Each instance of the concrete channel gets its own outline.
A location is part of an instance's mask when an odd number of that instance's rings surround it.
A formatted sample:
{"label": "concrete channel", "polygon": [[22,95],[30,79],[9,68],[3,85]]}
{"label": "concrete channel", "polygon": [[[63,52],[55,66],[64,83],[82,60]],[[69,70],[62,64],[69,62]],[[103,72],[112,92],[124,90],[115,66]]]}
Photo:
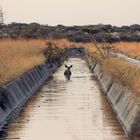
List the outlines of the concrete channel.
{"label": "concrete channel", "polygon": [[71,80],[67,80],[63,75],[65,68],[63,64],[47,83],[46,82],[37,94],[32,97],[32,98],[23,109],[23,111],[19,114],[18,118],[9,125],[7,129],[7,135],[4,136],[3,139],[8,140],[60,140],[126,140],[128,139],[109,103],[104,93],[102,93],[96,80],[89,68],[87,62],[82,58],[77,57],[69,58],[69,63],[73,64]]}

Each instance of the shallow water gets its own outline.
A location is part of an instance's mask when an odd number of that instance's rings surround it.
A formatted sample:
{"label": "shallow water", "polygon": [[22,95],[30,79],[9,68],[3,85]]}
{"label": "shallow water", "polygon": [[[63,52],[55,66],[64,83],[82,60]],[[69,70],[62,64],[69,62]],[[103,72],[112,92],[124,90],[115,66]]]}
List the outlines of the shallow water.
{"label": "shallow water", "polygon": [[128,140],[124,132],[114,114],[105,96],[101,93],[97,83],[89,69],[85,61],[80,58],[71,58],[70,60],[73,65],[71,78],[69,81],[64,77],[63,73],[65,69],[65,66],[60,67],[50,80],[43,86],[39,93],[32,98],[19,116],[16,121],[9,125],[8,134],[6,140],[18,140],[16,139],[23,140]]}

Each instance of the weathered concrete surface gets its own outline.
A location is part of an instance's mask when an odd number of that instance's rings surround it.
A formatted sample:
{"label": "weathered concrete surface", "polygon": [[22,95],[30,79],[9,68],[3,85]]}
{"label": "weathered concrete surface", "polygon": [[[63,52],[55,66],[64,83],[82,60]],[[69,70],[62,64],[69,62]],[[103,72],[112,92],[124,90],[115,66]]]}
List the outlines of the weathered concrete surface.
{"label": "weathered concrete surface", "polygon": [[131,137],[139,136],[140,134],[140,102],[138,98],[136,97],[134,93],[127,88],[123,86],[118,82],[117,82],[114,80],[109,76],[104,74],[101,69],[101,65],[98,63],[92,58],[87,55],[86,54],[87,61],[91,70],[92,70],[99,81],[103,90],[112,106],[112,107],[121,123],[128,136]]}

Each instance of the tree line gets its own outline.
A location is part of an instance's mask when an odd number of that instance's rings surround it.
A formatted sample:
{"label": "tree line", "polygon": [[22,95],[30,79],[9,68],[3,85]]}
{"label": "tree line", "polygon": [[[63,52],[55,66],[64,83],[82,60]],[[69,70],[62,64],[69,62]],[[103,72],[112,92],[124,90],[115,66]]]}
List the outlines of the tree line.
{"label": "tree line", "polygon": [[[61,25],[53,26],[43,25],[36,23],[32,23],[28,24],[24,23],[18,23],[14,22],[10,24],[3,24],[5,23],[1,22],[0,27],[0,39],[8,38],[15,39],[22,39],[20,38],[29,39],[58,39],[63,38],[67,39],[71,41],[78,42],[90,42],[94,40],[95,40],[98,42],[107,42],[126,41],[140,41],[140,25],[136,24],[129,26],[124,26],[120,27],[109,25],[100,24],[96,25],[78,26],[65,26]],[[0,18],[1,20],[2,21],[2,18]]]}

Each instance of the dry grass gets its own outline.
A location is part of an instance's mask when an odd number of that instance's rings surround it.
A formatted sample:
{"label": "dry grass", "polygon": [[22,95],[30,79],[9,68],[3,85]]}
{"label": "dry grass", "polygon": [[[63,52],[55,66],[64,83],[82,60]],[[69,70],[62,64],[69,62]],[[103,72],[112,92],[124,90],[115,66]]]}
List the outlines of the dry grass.
{"label": "dry grass", "polygon": [[140,86],[139,88],[140,82],[140,68],[137,66],[126,61],[119,58],[115,58],[115,57],[113,58],[107,58],[102,61],[102,68],[103,72],[105,72],[107,74],[111,75],[113,79],[115,79],[119,81],[125,86],[130,87],[132,89],[137,90],[135,91],[140,91]]}
{"label": "dry grass", "polygon": [[121,52],[133,57],[140,57],[140,43],[138,42],[120,42],[112,44]]}
{"label": "dry grass", "polygon": [[[113,57],[109,56],[111,57],[106,56],[104,59],[97,49],[94,44],[90,43],[92,44],[85,44],[85,47],[88,53],[89,54],[101,64],[103,72],[112,76],[112,78],[117,80],[123,84],[123,85],[128,87],[136,91],[140,92],[140,69],[137,65],[133,64],[130,63],[125,60],[121,59],[122,58]],[[105,56],[104,49],[103,51],[101,47],[101,50],[104,54]],[[124,47],[122,47],[124,50],[125,51]],[[129,51],[131,49],[129,48],[128,48]],[[133,43],[132,43],[133,45],[135,44]],[[124,44],[127,46],[125,43]],[[133,53],[135,52],[134,50]],[[139,53],[138,51],[137,54]],[[120,44],[119,42],[118,44]],[[133,47],[132,45],[131,47]],[[126,50],[127,52],[127,48]],[[138,48],[138,45],[137,46]]]}
{"label": "dry grass", "polygon": [[[79,48],[85,48],[89,55],[93,57],[100,63],[101,63],[103,71],[106,73],[111,75],[114,79],[118,79],[120,81],[125,85],[137,90],[140,91],[140,68],[123,60],[118,58],[110,57],[103,58],[100,53],[97,49],[94,43],[76,43],[70,42],[64,39],[60,39],[62,40],[46,40],[48,41],[40,40],[28,40],[30,41],[22,40],[16,40],[18,41],[10,40],[1,40],[0,43],[0,85],[2,85],[18,77],[35,66],[45,62],[47,59],[43,54],[45,48],[48,52],[48,50],[47,50],[49,42],[58,47],[56,50],[53,50],[54,55],[55,54],[60,51],[59,48],[63,50],[66,48],[72,47]],[[122,42],[113,44],[114,45],[121,51],[132,55],[136,55],[140,56],[140,43],[127,43]],[[103,49],[101,51],[104,53]]]}
{"label": "dry grass", "polygon": [[24,40],[16,40],[18,41],[10,40],[1,40],[0,43],[0,85],[4,84],[16,78],[22,74],[26,71],[34,67],[35,66],[40,64],[44,62],[45,60],[45,58],[42,52],[42,51],[45,46],[45,42],[44,42],[41,40],[32,40],[28,41]]}
{"label": "dry grass", "polygon": [[[66,46],[69,47],[73,47],[74,44],[64,39],[52,40],[22,40],[12,40],[8,39],[6,40],[0,40],[0,86],[4,84],[15,79],[27,71],[38,65],[42,64],[43,63],[48,60],[47,55],[48,57],[51,55],[47,54],[45,57],[44,53],[44,49],[45,50],[49,51],[45,53],[53,53],[53,56],[58,55],[64,51]],[[49,42],[50,42],[55,46],[50,49],[47,49],[48,47]]]}
{"label": "dry grass", "polygon": [[[36,66],[45,62],[47,58],[46,59],[43,53],[45,48],[49,47],[46,45],[48,41],[40,40],[13,40],[7,39],[9,40],[1,40],[0,43],[0,85],[6,84],[8,82],[12,80],[13,80],[21,75],[25,72]],[[70,45],[70,43],[68,41],[64,40],[53,40],[52,43],[54,43],[61,48],[64,48],[65,45]]]}
{"label": "dry grass", "polygon": [[[96,47],[94,43],[85,43],[87,44],[83,44],[84,48],[85,48],[87,53],[92,57],[94,57],[95,60],[96,58],[96,62],[97,60],[100,64],[103,60],[103,58],[101,54]],[[104,55],[104,52],[101,48],[101,51]]]}

